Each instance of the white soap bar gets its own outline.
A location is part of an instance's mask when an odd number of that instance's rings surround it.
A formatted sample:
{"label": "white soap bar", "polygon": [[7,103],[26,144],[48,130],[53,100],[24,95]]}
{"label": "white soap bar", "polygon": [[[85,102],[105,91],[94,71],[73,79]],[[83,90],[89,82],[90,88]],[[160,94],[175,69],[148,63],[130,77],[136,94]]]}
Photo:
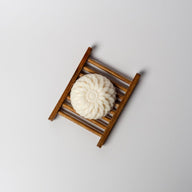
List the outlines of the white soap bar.
{"label": "white soap bar", "polygon": [[116,98],[116,93],[115,88],[111,82],[110,80],[103,76],[98,74],[86,74],[78,79],[74,84],[71,90],[70,94],[71,102],[72,106],[79,115],[84,117],[88,119],[98,119],[104,116],[111,110],[114,105]]}

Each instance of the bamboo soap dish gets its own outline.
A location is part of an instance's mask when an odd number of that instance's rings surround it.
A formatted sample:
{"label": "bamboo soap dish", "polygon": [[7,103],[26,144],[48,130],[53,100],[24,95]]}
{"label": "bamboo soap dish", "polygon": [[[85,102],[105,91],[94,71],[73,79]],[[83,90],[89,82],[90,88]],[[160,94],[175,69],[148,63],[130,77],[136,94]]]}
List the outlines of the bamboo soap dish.
{"label": "bamboo soap dish", "polygon": [[[137,73],[133,79],[133,80],[128,79],[114,71],[103,65],[99,62],[91,58],[91,52],[93,48],[89,47],[83,57],[80,63],[72,77],[66,88],[49,117],[49,120],[53,121],[58,114],[66,118],[83,127],[89,131],[100,137],[99,141],[97,145],[98,147],[102,147],[110,133],[124,107],[132,93],[138,82],[141,75]],[[70,99],[70,93],[71,89],[78,78],[84,75],[91,73],[95,73],[100,74],[107,77],[113,84],[116,88],[117,96],[113,109],[105,116],[98,120],[88,119],[85,118],[76,113],[71,104]]]}

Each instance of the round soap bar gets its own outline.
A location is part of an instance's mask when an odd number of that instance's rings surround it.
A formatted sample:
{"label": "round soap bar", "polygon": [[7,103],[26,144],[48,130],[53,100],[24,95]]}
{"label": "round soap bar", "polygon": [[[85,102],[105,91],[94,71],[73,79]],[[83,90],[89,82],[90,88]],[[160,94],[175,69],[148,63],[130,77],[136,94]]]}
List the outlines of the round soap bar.
{"label": "round soap bar", "polygon": [[103,76],[98,74],[86,74],[78,79],[74,84],[71,90],[70,94],[71,102],[72,106],[79,115],[84,117],[88,119],[98,119],[104,116],[111,110],[114,105],[114,104],[116,97],[116,93],[115,88],[111,82],[110,80]]}

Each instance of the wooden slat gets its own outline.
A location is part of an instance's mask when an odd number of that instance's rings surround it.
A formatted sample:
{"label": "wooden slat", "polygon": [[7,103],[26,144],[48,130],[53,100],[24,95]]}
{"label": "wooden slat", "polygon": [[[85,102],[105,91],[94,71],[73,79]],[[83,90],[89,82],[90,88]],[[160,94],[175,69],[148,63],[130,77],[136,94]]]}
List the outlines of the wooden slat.
{"label": "wooden slat", "polygon": [[124,95],[122,95],[118,93],[117,92],[117,97],[121,100],[123,100]]}
{"label": "wooden slat", "polygon": [[88,61],[90,63],[103,70],[116,77],[125,82],[129,84],[131,84],[132,81],[131,81],[119,74],[106,67],[102,65],[96,61],[92,59],[89,58]]}
{"label": "wooden slat", "polygon": [[[115,113],[114,109],[113,111],[112,109],[109,113],[109,114],[114,115]],[[65,105],[64,103],[63,105]],[[74,110],[74,109],[73,108],[73,110]]]}
{"label": "wooden slat", "polygon": [[[125,92],[127,91],[127,88],[114,81],[110,79],[110,80],[114,85],[120,89]],[[98,74],[100,73],[94,70],[89,68],[90,67],[84,66],[83,69],[88,72],[91,73],[98,73]]]}
{"label": "wooden slat", "polygon": [[[123,96],[118,93],[117,94],[119,99],[122,100],[123,98]],[[116,114],[115,113],[114,109],[113,111],[112,109],[109,113],[112,115]],[[81,73],[79,75],[80,77],[84,75],[85,74]],[[118,105],[120,104],[116,104],[116,108]],[[126,89],[125,89],[126,91],[128,90]],[[84,66],[84,68],[85,68],[85,67]],[[68,96],[68,98],[69,98],[69,97]]]}
{"label": "wooden slat", "polygon": [[[104,116],[103,118],[102,116],[102,119],[108,122],[110,122],[110,119]],[[70,96],[68,94],[67,99],[69,102],[70,100]]]}
{"label": "wooden slat", "polygon": [[102,136],[102,132],[98,130],[93,129],[89,126],[82,122],[67,114],[61,111],[59,111],[58,114],[70,120],[86,129],[91,132],[101,137]]}
{"label": "wooden slat", "polygon": [[119,116],[128,100],[132,93],[139,80],[140,76],[140,74],[136,74],[124,98],[120,104],[119,107],[113,117],[109,125],[108,124],[108,128],[105,131],[103,135],[100,139],[97,145],[99,147],[101,147],[105,142],[108,136],[116,122]]}
{"label": "wooden slat", "polygon": [[110,121],[111,120],[107,117],[105,116],[100,119],[102,119],[109,123]]}
{"label": "wooden slat", "polygon": [[114,109],[113,111],[112,109],[109,113],[112,115],[116,114],[115,113]]}
{"label": "wooden slat", "polygon": [[52,121],[56,116],[59,110],[62,105],[62,104],[69,93],[71,89],[79,74],[87,60],[91,53],[92,49],[93,48],[89,47],[83,57],[80,63],[72,77],[65,90],[59,100],[57,104],[49,117],[49,121],[50,120]]}
{"label": "wooden slat", "polygon": [[[106,126],[95,120],[89,119],[85,119],[88,121],[95,124],[96,125],[100,127],[105,130],[107,128],[107,124]],[[65,103],[61,106],[64,108],[65,108],[78,115],[78,113],[70,106]]]}
{"label": "wooden slat", "polygon": [[68,94],[67,99],[69,102],[70,100],[70,96]]}
{"label": "wooden slat", "polygon": [[[63,116],[83,127],[95,134],[101,137],[97,145],[99,147],[100,147],[104,144],[106,140],[117,120],[125,105],[132,93],[134,89],[137,84],[140,77],[140,74],[136,74],[133,80],[133,82],[117,73],[106,67],[94,60],[89,58],[90,54],[91,54],[92,48],[89,47],[83,57],[80,63],[72,77],[66,88],[54,109],[49,117],[49,120],[53,120],[56,116],[58,114]],[[69,94],[73,85],[77,79],[77,78],[82,76],[86,74],[83,74],[86,72],[91,73],[96,73],[100,74],[99,69],[97,73],[95,68],[95,70],[84,65],[87,61],[88,62],[96,67],[101,69],[113,76],[115,78],[117,78],[126,83],[130,85],[127,89],[123,84],[112,81],[113,84],[117,87],[118,87],[117,92],[117,97],[120,102],[116,101],[114,108],[110,111],[108,115],[104,117],[102,117],[102,120],[106,120],[104,121],[109,123],[102,123],[102,121],[85,119],[85,120],[78,115],[72,107],[71,105],[67,105],[65,106],[64,102],[66,98],[70,102],[70,98]],[[125,92],[125,95],[122,93]],[[70,113],[70,111],[72,112],[74,113]],[[60,108],[63,107],[64,109]],[[85,72],[84,71],[81,70],[85,70]],[[103,129],[104,131],[101,130]]]}

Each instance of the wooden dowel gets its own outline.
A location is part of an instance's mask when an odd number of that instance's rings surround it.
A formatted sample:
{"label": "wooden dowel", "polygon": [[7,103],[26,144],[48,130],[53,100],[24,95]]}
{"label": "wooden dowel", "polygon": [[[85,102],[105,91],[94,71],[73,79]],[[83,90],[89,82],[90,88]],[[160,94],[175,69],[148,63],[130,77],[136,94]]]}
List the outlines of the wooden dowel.
{"label": "wooden dowel", "polygon": [[[107,125],[106,123],[106,126],[95,120],[91,119],[85,119],[88,121],[95,124],[96,125],[100,127],[105,130]],[[61,106],[63,106],[63,108],[65,108],[72,112],[76,114],[78,114],[73,108],[65,103]]]}
{"label": "wooden dowel", "polygon": [[117,96],[122,102],[124,95],[122,95],[118,93],[117,92]]}
{"label": "wooden dowel", "polygon": [[69,102],[70,100],[70,96],[68,94],[67,99]]}
{"label": "wooden dowel", "polygon": [[136,74],[129,88],[129,89],[125,95],[125,96],[120,104],[118,109],[117,110],[108,126],[108,127],[105,131],[103,135],[100,139],[97,145],[99,147],[101,147],[105,142],[108,136],[116,122],[116,121],[118,118],[124,107],[132,93],[138,82],[140,77],[140,74]]}
{"label": "wooden dowel", "polygon": [[116,114],[115,113],[114,109],[113,111],[112,109],[109,113],[112,115]]}
{"label": "wooden dowel", "polygon": [[[112,115],[116,114],[115,113],[114,109],[113,111],[112,109],[109,113]],[[65,104],[62,105],[65,106]],[[72,109],[74,110],[73,107]]]}
{"label": "wooden dowel", "polygon": [[92,49],[93,48],[89,47],[83,57],[80,63],[72,77],[65,90],[59,100],[54,109],[49,117],[49,121],[50,120],[52,121],[56,116],[66,97],[69,93],[72,87],[78,76],[78,75],[82,69],[87,60],[91,53]]}
{"label": "wooden dowel", "polygon": [[102,118],[102,119],[109,123],[110,121],[111,120],[107,117],[105,116],[103,117]]}
{"label": "wooden dowel", "polygon": [[[109,123],[110,121],[110,119],[105,116],[103,117],[101,118]],[[68,94],[67,99],[69,102],[70,100],[70,96]]]}
{"label": "wooden dowel", "polygon": [[[114,81],[110,79],[110,80],[114,85],[120,89],[125,92],[127,91],[127,88]],[[94,70],[89,68],[90,67],[84,66],[84,68],[83,69],[88,72],[91,73],[100,73]]]}
{"label": "wooden dowel", "polygon": [[106,67],[102,65],[96,61],[92,59],[89,58],[88,61],[90,63],[103,70],[118,78],[123,81],[129,84],[132,84],[130,83],[133,82],[128,79],[117,73]]}
{"label": "wooden dowel", "polygon": [[80,121],[79,121],[71,116],[70,116],[67,114],[61,111],[59,111],[58,114],[66,118],[67,118],[77,124],[83,127],[89,131],[99,136],[100,138],[102,136],[102,132],[99,130],[92,129],[90,126],[88,126],[84,123]]}

